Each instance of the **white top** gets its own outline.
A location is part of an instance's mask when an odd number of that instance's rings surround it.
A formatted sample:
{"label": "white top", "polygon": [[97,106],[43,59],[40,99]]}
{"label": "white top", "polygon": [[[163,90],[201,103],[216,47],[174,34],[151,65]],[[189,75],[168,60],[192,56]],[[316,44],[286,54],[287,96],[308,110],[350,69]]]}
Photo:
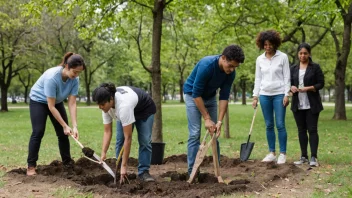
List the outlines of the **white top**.
{"label": "white top", "polygon": [[[306,109],[310,109],[310,104],[308,99],[307,92],[299,92],[298,95],[299,102],[298,109],[302,110]],[[300,69],[299,72],[299,87],[297,88],[303,88],[304,86],[304,78],[306,71],[306,69]]]}
{"label": "white top", "polygon": [[255,82],[253,93],[253,96],[265,95],[272,96],[272,95],[285,94],[285,96],[289,96],[290,86],[290,71],[288,58],[286,54],[278,50],[277,49],[275,55],[270,59],[267,58],[264,53],[258,57],[256,61]]}
{"label": "white top", "polygon": [[134,110],[137,105],[138,101],[138,96],[130,87],[124,86],[118,87],[119,90],[115,93],[115,109],[111,108],[106,114],[103,110],[102,112],[103,122],[105,124],[110,124],[114,118],[115,119],[121,121],[122,125],[122,126],[126,126],[135,122],[135,119]]}

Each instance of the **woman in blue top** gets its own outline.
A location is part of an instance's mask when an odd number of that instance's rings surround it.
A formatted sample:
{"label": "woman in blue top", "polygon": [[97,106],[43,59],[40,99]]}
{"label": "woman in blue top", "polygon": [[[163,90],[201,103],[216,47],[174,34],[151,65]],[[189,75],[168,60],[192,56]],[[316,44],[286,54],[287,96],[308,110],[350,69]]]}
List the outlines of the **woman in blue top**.
{"label": "woman in blue top", "polygon": [[[32,127],[32,134],[29,143],[29,151],[27,161],[27,175],[36,175],[36,168],[41,141],[44,135],[47,117],[49,116],[54,127],[58,138],[60,152],[62,159],[64,165],[72,165],[73,160],[71,160],[69,139],[67,135],[73,134],[74,138],[78,138],[77,122],[76,115],[76,97],[78,93],[79,81],[78,75],[85,69],[85,64],[83,59],[80,55],[69,52],[64,56],[60,65],[49,69],[45,71],[32,87],[29,95],[30,99],[30,115]],[[65,108],[62,101],[68,97],[68,107],[71,117],[73,129],[68,124],[68,120]]]}

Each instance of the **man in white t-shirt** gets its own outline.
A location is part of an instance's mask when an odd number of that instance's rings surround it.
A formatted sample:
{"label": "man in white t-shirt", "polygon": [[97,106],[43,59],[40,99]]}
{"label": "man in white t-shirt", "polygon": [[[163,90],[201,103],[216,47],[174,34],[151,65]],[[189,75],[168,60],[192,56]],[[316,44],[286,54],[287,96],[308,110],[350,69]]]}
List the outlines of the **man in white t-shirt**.
{"label": "man in white t-shirt", "polygon": [[92,98],[98,104],[100,109],[102,109],[102,114],[104,126],[104,133],[101,158],[102,160],[106,159],[106,153],[110,144],[112,133],[112,125],[113,119],[117,119],[116,152],[116,158],[123,146],[124,152],[122,159],[120,175],[120,182],[123,182],[125,177],[127,174],[127,164],[130,152],[132,139],[132,134],[134,126],[136,127],[138,135],[139,149],[139,154],[138,159],[139,163],[138,170],[138,175],[141,180],[149,182],[154,180],[149,173],[152,152],[151,141],[152,128],[154,119],[154,115],[156,112],[156,107],[151,97],[143,90],[135,87],[127,86],[115,87],[115,85],[111,83],[103,83],[93,91]]}

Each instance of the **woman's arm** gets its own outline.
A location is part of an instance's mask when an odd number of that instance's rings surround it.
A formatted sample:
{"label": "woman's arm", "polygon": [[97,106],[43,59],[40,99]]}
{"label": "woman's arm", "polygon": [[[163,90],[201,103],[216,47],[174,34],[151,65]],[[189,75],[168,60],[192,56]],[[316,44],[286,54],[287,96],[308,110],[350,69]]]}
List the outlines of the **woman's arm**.
{"label": "woman's arm", "polygon": [[63,119],[61,115],[57,109],[56,110],[55,103],[56,99],[54,98],[47,97],[48,107],[50,111],[55,118],[60,124],[63,128],[65,135],[70,135],[72,129],[71,129]]}
{"label": "woman's arm", "polygon": [[105,160],[106,158],[106,154],[109,147],[112,135],[112,122],[108,124],[104,124],[104,131],[102,147],[101,160]]}
{"label": "woman's arm", "polygon": [[120,182],[124,180],[124,178],[127,174],[127,166],[128,160],[130,153],[131,146],[132,140],[132,124],[130,124],[128,125],[123,127],[124,135],[124,153],[122,157],[122,160],[120,174]]}
{"label": "woman's arm", "polygon": [[76,96],[72,95],[69,95],[68,98],[68,108],[70,113],[72,126],[73,128],[73,135],[77,140],[79,137],[79,135],[77,127],[77,109],[76,100]]}

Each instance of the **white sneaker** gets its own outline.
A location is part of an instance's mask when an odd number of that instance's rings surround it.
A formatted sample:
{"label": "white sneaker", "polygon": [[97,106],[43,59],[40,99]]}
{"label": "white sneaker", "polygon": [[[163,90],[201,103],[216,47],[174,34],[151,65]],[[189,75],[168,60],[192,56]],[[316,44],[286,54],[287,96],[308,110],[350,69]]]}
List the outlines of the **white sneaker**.
{"label": "white sneaker", "polygon": [[269,162],[276,161],[276,156],[272,153],[270,153],[267,155],[266,156],[262,161],[263,162]]}
{"label": "white sneaker", "polygon": [[277,163],[278,164],[285,164],[286,162],[286,155],[282,153],[281,152],[278,158]]}

